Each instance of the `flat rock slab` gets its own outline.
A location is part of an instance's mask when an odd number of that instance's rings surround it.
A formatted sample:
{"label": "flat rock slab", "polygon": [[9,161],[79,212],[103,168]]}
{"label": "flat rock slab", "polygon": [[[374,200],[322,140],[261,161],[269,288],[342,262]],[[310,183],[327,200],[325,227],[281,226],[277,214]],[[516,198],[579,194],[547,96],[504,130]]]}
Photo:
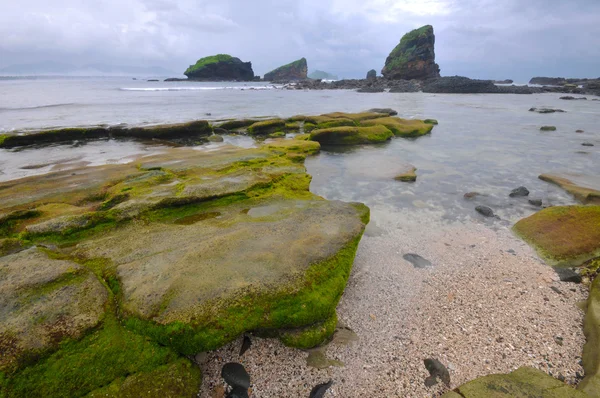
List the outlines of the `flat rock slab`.
{"label": "flat rock slab", "polygon": [[92,258],[97,257],[108,258],[115,264],[122,286],[124,309],[137,316],[164,324],[177,321],[188,322],[205,314],[207,300],[231,298],[248,288],[257,291],[271,289],[302,277],[310,265],[328,259],[361,233],[364,226],[354,205],[335,201],[313,200],[276,200],[250,206],[246,204],[211,209],[211,213],[221,213],[217,218],[208,218],[189,225],[156,223],[148,225],[134,223],[98,238],[78,245],[77,254]]}
{"label": "flat rock slab", "polygon": [[571,194],[579,201],[584,204],[600,204],[600,176],[594,175],[595,176],[569,173],[559,173],[557,174],[543,174],[539,176],[541,180],[555,184]]}
{"label": "flat rock slab", "polygon": [[535,248],[540,256],[551,266],[578,266],[591,259],[600,256],[600,206],[557,206],[545,209],[517,222],[513,228],[517,235]]}
{"label": "flat rock slab", "polygon": [[460,396],[464,398],[479,398],[483,397],[490,398],[538,397],[551,398],[585,398],[590,396],[575,389],[537,369],[526,367],[522,367],[508,374],[498,374],[481,377],[465,384],[448,393],[443,395],[444,398],[451,398]]}
{"label": "flat rock slab", "polygon": [[97,325],[101,319],[104,312],[104,306],[108,297],[107,291],[93,274],[78,264],[70,261],[56,260],[50,258],[43,252],[35,248],[26,250],[0,258],[0,353],[0,370],[10,367],[23,355],[56,347],[64,338],[78,338],[87,330]]}

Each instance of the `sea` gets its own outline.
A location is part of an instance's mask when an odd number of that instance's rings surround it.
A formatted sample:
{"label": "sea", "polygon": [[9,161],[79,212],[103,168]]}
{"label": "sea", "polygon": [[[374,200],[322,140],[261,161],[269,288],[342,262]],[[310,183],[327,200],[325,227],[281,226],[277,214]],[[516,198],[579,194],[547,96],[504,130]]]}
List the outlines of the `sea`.
{"label": "sea", "polygon": [[[508,225],[539,210],[524,198],[509,198],[510,190],[525,185],[531,193],[529,198],[543,199],[544,206],[574,204],[574,199],[559,188],[538,179],[541,173],[572,173],[600,177],[600,102],[592,99],[572,101],[559,100],[560,94],[512,95],[508,94],[357,93],[351,90],[293,90],[262,82],[236,83],[169,82],[127,78],[39,78],[0,78],[0,134],[12,134],[48,128],[99,125],[148,125],[205,119],[215,122],[233,118],[264,117],[287,117],[298,114],[313,115],[336,111],[357,112],[375,108],[392,108],[403,118],[433,118],[439,121],[430,135],[414,139],[395,138],[387,144],[340,148],[324,148],[319,155],[307,159],[306,168],[312,176],[311,191],[328,199],[363,202],[371,207],[375,222],[384,222],[387,214],[394,211],[423,214],[424,219],[440,222],[487,222]],[[165,143],[105,139],[94,141],[0,150],[0,181],[7,181],[64,168],[129,161],[138,156],[159,152],[167,147]],[[250,137],[230,136],[221,144],[210,143],[198,146],[199,150],[227,144],[248,147],[260,145]],[[418,177],[416,183],[404,183],[393,180],[394,174],[410,165],[416,166]],[[490,206],[499,218],[487,221],[473,210],[476,205]],[[566,112],[543,114],[528,111],[533,107],[559,108]],[[482,194],[473,201],[463,198],[468,191]],[[556,132],[540,132],[542,125],[557,126]],[[588,142],[595,146],[581,146]]]}

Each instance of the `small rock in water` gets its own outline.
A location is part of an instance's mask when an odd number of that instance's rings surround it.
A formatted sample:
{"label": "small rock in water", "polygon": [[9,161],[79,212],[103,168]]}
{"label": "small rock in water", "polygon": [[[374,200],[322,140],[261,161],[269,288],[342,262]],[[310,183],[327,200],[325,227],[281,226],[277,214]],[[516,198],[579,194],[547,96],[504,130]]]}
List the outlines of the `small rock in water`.
{"label": "small rock in water", "polygon": [[580,274],[569,268],[567,268],[555,267],[554,269],[561,281],[566,282],[570,282],[575,283],[577,284],[582,283],[582,278]]}
{"label": "small rock in water", "polygon": [[519,187],[514,189],[513,189],[509,195],[511,197],[521,197],[528,196],[530,192],[529,191],[526,187],[522,186]]}
{"label": "small rock in water", "polygon": [[541,199],[529,199],[528,203],[529,202],[532,205],[537,207],[541,207],[543,203]]}
{"label": "small rock in water", "polygon": [[437,384],[436,378],[439,378],[442,382],[448,386],[450,385],[450,377],[449,373],[447,369],[441,362],[436,359],[430,358],[426,358],[424,362],[426,369],[429,371],[430,375],[425,381],[426,386],[431,386]]}
{"label": "small rock in water", "polygon": [[475,209],[476,211],[486,217],[494,217],[495,215],[492,209],[486,206],[477,206]]}
{"label": "small rock in water", "polygon": [[234,362],[230,362],[223,366],[221,374],[226,383],[234,389],[239,388],[247,390],[250,386],[250,376],[246,371],[243,365]]}
{"label": "small rock in water", "polygon": [[398,112],[390,108],[374,108],[370,109],[366,112],[380,113],[387,114],[390,116],[394,116],[398,114]]}
{"label": "small rock in water", "polygon": [[480,193],[476,192],[467,192],[469,193],[465,193],[464,196],[465,199],[471,199],[481,195]]}
{"label": "small rock in water", "polygon": [[404,254],[403,257],[406,261],[410,262],[416,268],[424,268],[433,266],[431,262],[428,260],[416,254],[408,253],[409,254]]}
{"label": "small rock in water", "polygon": [[240,351],[239,356],[241,356],[251,347],[252,343],[250,338],[246,335],[244,335],[244,336]]}
{"label": "small rock in water", "polygon": [[542,131],[556,131],[556,127],[554,126],[543,126],[539,129]]}
{"label": "small rock in water", "polygon": [[218,135],[215,134],[208,137],[208,140],[211,142],[223,142],[224,140],[224,138],[222,136]]}
{"label": "small rock in water", "polygon": [[565,111],[560,109],[546,108],[538,108],[533,107],[528,110],[532,112],[542,113],[540,114],[553,113],[557,112],[560,113],[564,113]]}
{"label": "small rock in water", "polygon": [[320,384],[316,386],[312,389],[310,393],[309,398],[322,398],[330,387],[332,386],[333,382],[334,381],[330,380],[326,383]]}
{"label": "small rock in water", "polygon": [[319,369],[325,369],[331,366],[343,367],[344,363],[340,361],[334,360],[327,358],[325,351],[327,347],[319,347],[314,349],[309,350],[309,354],[307,358],[307,366]]}
{"label": "small rock in water", "polygon": [[586,146],[590,147],[594,146],[594,144],[587,142],[581,144],[582,146]]}
{"label": "small rock in water", "polygon": [[584,133],[584,130],[579,129],[574,132],[578,133]]}

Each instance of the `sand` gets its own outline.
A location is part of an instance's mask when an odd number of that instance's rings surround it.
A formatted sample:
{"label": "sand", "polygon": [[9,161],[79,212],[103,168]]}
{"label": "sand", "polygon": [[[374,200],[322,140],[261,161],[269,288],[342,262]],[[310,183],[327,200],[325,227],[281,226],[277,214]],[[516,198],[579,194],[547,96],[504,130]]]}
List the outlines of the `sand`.
{"label": "sand", "polygon": [[[199,357],[204,380],[199,397],[223,397],[223,385],[220,375],[222,365],[230,361],[240,361],[251,375],[251,397],[308,397],[313,386],[331,379],[335,382],[324,397],[428,397],[440,395],[449,388],[442,384],[427,388],[423,382],[429,374],[423,363],[424,358],[436,358],[449,368],[452,388],[481,375],[508,372],[522,366],[533,366],[574,385],[583,373],[580,356],[584,342],[582,327],[583,313],[576,304],[588,296],[584,286],[561,282],[551,268],[543,264],[529,247],[511,234],[508,222],[467,220],[463,222],[441,222],[437,216],[426,211],[392,212],[374,209],[372,222],[361,242],[346,291],[338,307],[339,321],[352,329],[360,339],[348,345],[329,345],[326,352],[329,358],[343,362],[345,366],[319,370],[306,366],[307,352],[286,347],[276,340],[253,338],[253,346],[240,358],[241,338],[218,350]],[[432,262],[432,267],[416,268],[402,257],[406,253],[417,254]]]}

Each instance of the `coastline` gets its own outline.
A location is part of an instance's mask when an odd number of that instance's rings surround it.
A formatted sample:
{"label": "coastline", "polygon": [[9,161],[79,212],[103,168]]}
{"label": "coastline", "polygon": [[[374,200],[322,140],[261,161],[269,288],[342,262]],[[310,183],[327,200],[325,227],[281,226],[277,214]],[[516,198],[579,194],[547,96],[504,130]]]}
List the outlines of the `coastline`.
{"label": "coastline", "polygon": [[[430,389],[423,383],[428,374],[423,362],[425,358],[436,358],[449,368],[452,389],[481,375],[510,372],[521,366],[533,366],[575,385],[583,373],[581,365],[581,348],[585,341],[581,325],[584,313],[575,306],[587,297],[587,287],[559,281],[555,272],[539,260],[532,249],[512,235],[509,229],[499,226],[495,230],[476,222],[441,224],[415,214],[396,213],[390,216],[374,212],[374,218],[361,241],[350,280],[338,308],[339,320],[358,335],[358,340],[346,346],[329,345],[326,357],[345,363],[343,367],[331,367],[320,370],[306,366],[307,353],[287,348],[275,340],[252,339],[253,345],[242,357],[238,356],[241,339],[207,355],[201,367],[204,377],[200,397],[220,398],[220,366],[229,361],[241,361],[251,375],[253,397],[290,397],[307,396],[313,386],[334,379],[331,396],[354,397],[362,396],[435,397],[449,390],[442,382]],[[401,258],[404,253],[418,253],[433,263],[433,268],[417,269]],[[374,225],[378,218],[384,220],[380,226]]]}

